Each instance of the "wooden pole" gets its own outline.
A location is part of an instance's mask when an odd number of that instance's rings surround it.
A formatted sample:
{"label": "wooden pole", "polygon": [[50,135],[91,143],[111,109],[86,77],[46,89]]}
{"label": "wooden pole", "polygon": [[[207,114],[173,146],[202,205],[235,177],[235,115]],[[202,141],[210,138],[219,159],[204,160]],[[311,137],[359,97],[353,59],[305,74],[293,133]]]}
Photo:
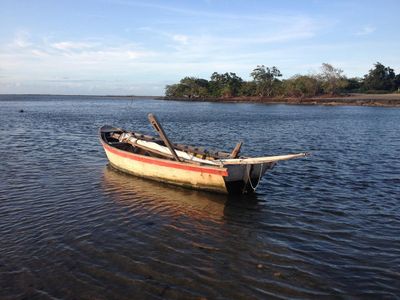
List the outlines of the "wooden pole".
{"label": "wooden pole", "polygon": [[155,116],[151,113],[147,115],[150,122],[155,129],[158,133],[170,151],[175,160],[179,162],[181,161],[177,154],[176,153],[172,144],[169,140],[164,131],[162,127]]}
{"label": "wooden pole", "polygon": [[230,158],[237,158],[240,152],[241,147],[243,143],[244,142],[240,142],[238,143],[237,143],[235,147],[231,153],[230,156]]}

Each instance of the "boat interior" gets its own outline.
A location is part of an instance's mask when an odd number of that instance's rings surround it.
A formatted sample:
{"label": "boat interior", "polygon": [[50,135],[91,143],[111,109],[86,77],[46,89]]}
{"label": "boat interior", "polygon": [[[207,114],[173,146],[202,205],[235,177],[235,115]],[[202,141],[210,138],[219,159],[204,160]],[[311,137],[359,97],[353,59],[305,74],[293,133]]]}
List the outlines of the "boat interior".
{"label": "boat interior", "polygon": [[[118,149],[132,153],[147,156],[159,158],[164,159],[174,160],[174,158],[171,154],[162,153],[156,150],[128,141],[121,141],[122,134],[127,133],[131,134],[136,139],[155,143],[161,146],[167,146],[165,142],[161,139],[153,136],[146,135],[139,133],[125,131],[120,129],[115,128],[112,132],[109,128],[105,128],[109,130],[101,130],[101,136],[104,141],[109,145]],[[179,144],[173,144],[173,148],[176,150],[183,151],[189,154],[197,157],[202,159],[213,160],[231,157],[229,153],[224,152],[220,151],[210,151],[203,147],[196,147],[187,145]]]}

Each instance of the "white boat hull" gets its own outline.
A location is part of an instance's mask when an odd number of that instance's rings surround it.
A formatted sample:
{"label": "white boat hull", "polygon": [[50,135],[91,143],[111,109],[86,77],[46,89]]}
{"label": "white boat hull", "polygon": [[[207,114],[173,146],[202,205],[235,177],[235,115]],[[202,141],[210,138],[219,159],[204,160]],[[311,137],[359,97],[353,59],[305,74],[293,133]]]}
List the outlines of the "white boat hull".
{"label": "white boat hull", "polygon": [[[115,148],[103,142],[103,147],[110,163],[114,167],[124,172],[134,175],[159,181],[196,189],[228,194],[229,193],[241,193],[251,191],[251,185],[255,186],[267,170],[271,168],[271,164],[264,164],[252,165],[251,170],[245,165],[229,165],[225,168],[193,165],[139,155]],[[251,181],[248,180],[250,174]]]}
{"label": "white boat hull", "polygon": [[[104,126],[100,131],[100,139],[110,164],[114,167],[124,172],[150,179],[196,189],[228,194],[238,194],[252,192],[257,188],[258,184],[265,173],[274,166],[277,161],[291,159],[307,155],[303,153],[279,156],[253,158],[221,159],[210,160],[200,159],[181,151],[176,151],[183,161],[179,161],[140,154],[135,153],[134,149],[137,149],[136,144],[141,142],[140,146],[165,155],[170,153],[166,147],[161,146],[154,142],[147,142],[132,138],[132,135],[128,134],[126,138],[131,143],[125,143],[120,140],[112,138],[110,143],[110,134],[114,132],[119,132],[120,137],[124,131],[110,126]],[[131,150],[125,150],[122,146],[130,146]]]}

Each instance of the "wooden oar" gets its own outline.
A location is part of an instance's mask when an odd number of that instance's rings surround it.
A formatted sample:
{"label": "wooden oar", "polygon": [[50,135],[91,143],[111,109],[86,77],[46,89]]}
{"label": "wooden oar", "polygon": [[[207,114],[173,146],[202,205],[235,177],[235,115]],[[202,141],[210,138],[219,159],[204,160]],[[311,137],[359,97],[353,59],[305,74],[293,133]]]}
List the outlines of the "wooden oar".
{"label": "wooden oar", "polygon": [[175,160],[179,162],[181,161],[177,154],[176,153],[172,144],[169,140],[164,131],[162,127],[155,116],[151,113],[147,115],[150,122],[162,139],[170,151]]}
{"label": "wooden oar", "polygon": [[238,143],[237,143],[235,147],[231,153],[230,156],[230,158],[237,158],[240,152],[241,147],[243,143],[244,142],[240,142]]}

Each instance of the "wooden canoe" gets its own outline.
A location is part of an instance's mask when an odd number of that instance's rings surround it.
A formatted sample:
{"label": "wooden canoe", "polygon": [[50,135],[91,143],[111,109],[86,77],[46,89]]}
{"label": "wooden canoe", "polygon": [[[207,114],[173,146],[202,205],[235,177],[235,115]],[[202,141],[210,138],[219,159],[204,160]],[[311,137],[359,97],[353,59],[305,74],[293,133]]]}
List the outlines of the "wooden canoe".
{"label": "wooden canoe", "polygon": [[111,126],[105,125],[99,129],[100,140],[111,166],[126,173],[150,179],[195,189],[227,194],[236,194],[253,192],[264,174],[269,170],[273,168],[277,161],[307,156],[305,153],[277,156],[251,158],[243,157],[231,158],[230,153],[218,151],[208,151],[203,148],[171,143],[176,156],[172,154],[170,149],[161,138],[128,131]]}

